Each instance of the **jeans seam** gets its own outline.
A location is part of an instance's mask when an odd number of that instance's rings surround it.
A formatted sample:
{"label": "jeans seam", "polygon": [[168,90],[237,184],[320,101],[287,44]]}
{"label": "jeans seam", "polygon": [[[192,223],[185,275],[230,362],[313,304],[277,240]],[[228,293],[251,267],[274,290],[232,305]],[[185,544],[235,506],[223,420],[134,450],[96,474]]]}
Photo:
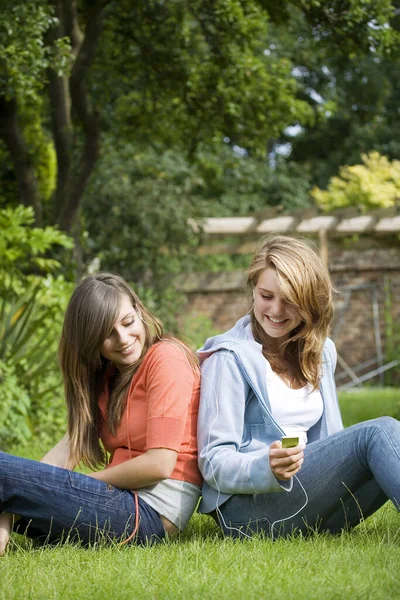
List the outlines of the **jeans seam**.
{"label": "jeans seam", "polygon": [[396,449],[393,445],[391,439],[388,435],[386,431],[384,426],[382,426],[382,431],[386,437],[386,438],[390,445],[392,449],[395,453],[397,456],[399,460],[400,458],[400,456]]}
{"label": "jeans seam", "polygon": [[[122,489],[119,494],[107,498],[107,494],[103,494],[91,493],[90,490],[84,490],[71,486],[69,490],[67,489],[63,490],[63,494],[78,502],[80,501],[95,506],[99,506],[101,507],[106,506],[119,499],[124,492]],[[48,492],[48,486],[43,483],[36,483],[35,487],[43,492]],[[83,498],[78,494],[73,492],[77,490],[86,493],[88,497]],[[41,495],[40,493],[35,493],[33,489],[30,493],[40,501]],[[32,482],[28,480],[22,480],[27,484],[31,485]],[[12,479],[19,482],[22,479],[10,477]],[[58,488],[50,488],[53,489],[60,489]]]}

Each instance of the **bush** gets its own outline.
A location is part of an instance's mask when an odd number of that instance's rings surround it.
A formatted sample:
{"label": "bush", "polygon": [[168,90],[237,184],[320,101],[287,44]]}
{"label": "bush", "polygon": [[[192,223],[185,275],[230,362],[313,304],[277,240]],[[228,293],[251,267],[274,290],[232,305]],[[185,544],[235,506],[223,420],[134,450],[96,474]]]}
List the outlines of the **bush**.
{"label": "bush", "polygon": [[0,432],[0,447],[4,449],[15,443],[22,444],[27,443],[34,433],[46,440],[60,434],[65,427],[62,384],[56,357],[58,342],[65,308],[73,286],[60,275],[54,275],[60,268],[60,263],[47,255],[57,245],[72,247],[72,241],[64,234],[51,227],[42,229],[32,227],[33,214],[31,209],[20,206],[15,209],[8,208],[0,211],[0,413],[2,417]]}
{"label": "bush", "polygon": [[4,449],[11,444],[19,444],[24,445],[31,435],[31,430],[29,426],[29,419],[30,399],[26,390],[20,383],[13,367],[6,362],[0,360],[0,406],[1,410],[0,431],[0,449]]}

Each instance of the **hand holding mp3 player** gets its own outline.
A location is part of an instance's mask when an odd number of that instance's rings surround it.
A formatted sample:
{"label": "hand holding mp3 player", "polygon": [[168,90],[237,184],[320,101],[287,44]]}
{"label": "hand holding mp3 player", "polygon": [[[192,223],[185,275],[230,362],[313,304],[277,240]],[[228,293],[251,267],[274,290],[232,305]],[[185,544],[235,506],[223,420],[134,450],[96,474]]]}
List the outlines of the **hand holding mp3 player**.
{"label": "hand holding mp3 player", "polygon": [[278,480],[286,481],[290,479],[299,471],[304,460],[303,445],[297,450],[288,453],[286,449],[299,447],[299,437],[295,436],[283,436],[280,445],[278,441],[272,443],[269,452],[269,460],[271,469],[273,473]]}

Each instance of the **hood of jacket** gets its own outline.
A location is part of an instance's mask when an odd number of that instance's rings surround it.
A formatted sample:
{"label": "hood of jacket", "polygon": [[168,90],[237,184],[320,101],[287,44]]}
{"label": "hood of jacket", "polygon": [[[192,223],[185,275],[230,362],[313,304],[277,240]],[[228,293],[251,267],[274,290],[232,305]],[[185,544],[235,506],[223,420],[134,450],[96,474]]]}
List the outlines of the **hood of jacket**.
{"label": "hood of jacket", "polygon": [[246,315],[238,320],[234,327],[223,333],[207,339],[203,347],[197,351],[200,365],[210,356],[215,352],[222,350],[232,352],[235,356],[243,376],[247,381],[258,398],[259,402],[270,412],[271,408],[269,403],[266,382],[266,370],[265,359],[262,353],[262,345],[255,341],[252,332],[251,319],[250,315]]}
{"label": "hood of jacket", "polygon": [[[247,314],[239,320],[230,330],[207,339],[203,347],[197,351],[200,364],[215,352],[223,350],[232,352],[236,357],[242,374],[253,390],[259,401],[266,411],[271,415],[271,408],[267,392],[265,359],[262,353],[262,345],[255,341],[252,333],[251,316]],[[337,401],[334,373],[336,362],[336,349],[331,339],[327,338],[325,342],[323,350],[321,379],[319,388],[324,402],[324,413],[321,422],[323,435],[328,435],[343,428],[339,407]],[[326,402],[326,398],[335,398],[335,402]],[[311,437],[310,441],[314,439],[314,432],[311,432]],[[320,436],[320,431],[315,438]]]}

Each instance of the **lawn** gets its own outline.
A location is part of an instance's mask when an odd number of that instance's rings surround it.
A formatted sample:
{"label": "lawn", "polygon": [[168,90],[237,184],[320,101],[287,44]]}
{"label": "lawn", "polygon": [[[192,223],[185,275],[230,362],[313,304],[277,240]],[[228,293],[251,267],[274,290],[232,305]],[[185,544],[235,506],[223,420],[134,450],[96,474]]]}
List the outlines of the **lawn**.
{"label": "lawn", "polygon": [[[336,537],[316,534],[306,539],[279,540],[274,542],[258,538],[242,541],[234,541],[222,538],[212,520],[195,514],[181,539],[162,543],[152,548],[120,547],[83,549],[71,546],[30,550],[29,540],[15,536],[6,555],[0,559],[0,599],[109,599],[222,599],[251,598],[292,599],[375,599],[400,598],[400,517],[390,503],[350,533]],[[396,415],[399,393],[395,390],[368,390],[341,394],[340,400],[346,425],[383,414]],[[31,449],[20,453],[37,458],[38,449]]]}

